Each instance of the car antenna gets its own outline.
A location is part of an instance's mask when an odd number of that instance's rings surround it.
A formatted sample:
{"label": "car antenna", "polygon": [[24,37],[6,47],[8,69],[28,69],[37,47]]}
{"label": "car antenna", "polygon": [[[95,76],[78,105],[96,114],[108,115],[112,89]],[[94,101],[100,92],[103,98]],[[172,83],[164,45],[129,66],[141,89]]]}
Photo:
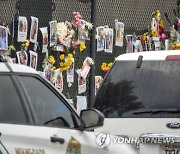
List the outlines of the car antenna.
{"label": "car antenna", "polygon": [[140,68],[141,68],[143,56],[141,54],[138,58],[137,62],[137,66],[135,67]]}

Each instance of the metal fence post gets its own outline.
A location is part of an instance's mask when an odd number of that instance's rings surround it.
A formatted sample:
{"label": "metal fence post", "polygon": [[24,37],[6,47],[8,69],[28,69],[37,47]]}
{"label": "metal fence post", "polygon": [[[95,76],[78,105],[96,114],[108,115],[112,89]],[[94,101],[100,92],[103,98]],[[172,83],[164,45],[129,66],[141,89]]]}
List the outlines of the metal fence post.
{"label": "metal fence post", "polygon": [[[91,34],[90,45],[90,56],[94,61],[95,63],[96,43],[96,37],[95,39],[96,33],[96,13],[97,9],[96,11],[97,0],[91,0],[91,22],[93,23],[92,36]],[[92,65],[90,72],[89,81],[89,107],[92,107],[95,95],[95,65]]]}

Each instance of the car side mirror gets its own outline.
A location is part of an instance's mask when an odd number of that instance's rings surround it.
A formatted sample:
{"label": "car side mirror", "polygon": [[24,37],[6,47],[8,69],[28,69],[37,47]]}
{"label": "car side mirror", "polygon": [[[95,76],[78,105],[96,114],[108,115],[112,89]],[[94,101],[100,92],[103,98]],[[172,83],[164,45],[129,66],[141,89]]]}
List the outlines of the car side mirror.
{"label": "car side mirror", "polygon": [[85,109],[87,110],[82,110],[80,114],[80,117],[83,122],[84,126],[84,129],[88,130],[103,126],[104,122],[104,117],[103,113],[102,113],[99,111],[95,109]]}

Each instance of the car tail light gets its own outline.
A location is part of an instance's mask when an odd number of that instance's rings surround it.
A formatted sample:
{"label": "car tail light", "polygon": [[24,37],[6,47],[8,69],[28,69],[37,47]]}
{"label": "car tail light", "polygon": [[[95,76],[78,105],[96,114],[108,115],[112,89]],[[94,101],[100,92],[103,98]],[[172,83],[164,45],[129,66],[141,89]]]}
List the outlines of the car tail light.
{"label": "car tail light", "polygon": [[176,61],[180,60],[180,55],[169,55],[164,59],[167,61],[175,61],[178,60]]}

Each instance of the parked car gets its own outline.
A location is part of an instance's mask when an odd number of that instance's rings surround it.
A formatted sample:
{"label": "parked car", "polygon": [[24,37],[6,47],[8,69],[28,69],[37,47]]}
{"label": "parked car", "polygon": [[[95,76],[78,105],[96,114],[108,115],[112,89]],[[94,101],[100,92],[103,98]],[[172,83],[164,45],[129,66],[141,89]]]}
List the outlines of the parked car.
{"label": "parked car", "polygon": [[[110,69],[98,91],[95,99],[93,107],[101,111],[105,116],[104,126],[96,130],[102,132],[107,131],[114,135],[122,135],[129,138],[148,139],[146,140],[137,141],[140,154],[180,154],[180,50],[174,51],[157,51],[143,52],[123,54],[117,57],[111,69]],[[165,141],[165,139],[169,139],[169,141]]]}
{"label": "parked car", "polygon": [[103,125],[104,115],[96,109],[91,109],[83,110],[79,116],[75,110],[72,107],[64,96],[56,90],[52,84],[40,76],[37,71],[29,67],[23,65],[0,62],[0,154],[72,154],[134,154],[136,153],[130,144],[111,144],[107,147],[100,147],[96,142],[98,134],[88,130],[90,130]]}

